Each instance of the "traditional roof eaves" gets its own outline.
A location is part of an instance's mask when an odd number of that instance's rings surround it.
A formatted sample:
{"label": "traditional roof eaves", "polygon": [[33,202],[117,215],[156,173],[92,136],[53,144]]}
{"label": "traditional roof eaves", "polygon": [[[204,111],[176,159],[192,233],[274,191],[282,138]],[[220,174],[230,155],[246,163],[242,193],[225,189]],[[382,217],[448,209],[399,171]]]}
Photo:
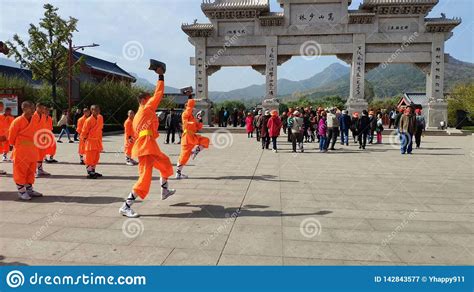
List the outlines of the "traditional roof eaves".
{"label": "traditional roof eaves", "polygon": [[214,0],[216,1],[208,0],[204,0],[201,6],[202,11],[213,10],[224,10],[247,9],[251,9],[264,10],[269,11],[269,4],[268,0],[244,0],[236,1]]}

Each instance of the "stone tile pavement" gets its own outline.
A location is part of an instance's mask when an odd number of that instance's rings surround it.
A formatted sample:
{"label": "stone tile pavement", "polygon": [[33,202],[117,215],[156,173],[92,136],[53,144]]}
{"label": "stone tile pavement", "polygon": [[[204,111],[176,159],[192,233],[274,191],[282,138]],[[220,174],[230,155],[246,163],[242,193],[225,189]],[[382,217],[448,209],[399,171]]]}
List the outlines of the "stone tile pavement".
{"label": "stone tile pavement", "polygon": [[[370,146],[363,153],[354,145],[326,154],[321,154],[314,150],[316,144],[308,144],[306,153],[292,154],[288,143],[281,139],[279,154],[261,150],[258,143],[242,134],[209,134],[215,145],[201,154],[184,169],[191,179],[169,182],[178,193],[167,201],[160,201],[158,172],[148,199],[134,205],[142,216],[138,219],[127,219],[118,215],[118,209],[137,177],[137,167],[126,166],[121,152],[122,136],[104,137],[104,150],[98,171],[104,174],[104,179],[86,181],[84,167],[77,164],[76,144],[58,144],[58,164],[44,166],[53,176],[38,179],[35,187],[46,195],[28,202],[19,202],[11,176],[0,177],[0,264],[37,265],[375,265],[474,265],[473,180],[474,136],[454,137],[426,137],[422,148],[410,156],[402,156],[392,144]],[[179,145],[161,145],[162,149],[175,163],[179,152]],[[11,173],[12,163],[1,163],[0,167]]]}

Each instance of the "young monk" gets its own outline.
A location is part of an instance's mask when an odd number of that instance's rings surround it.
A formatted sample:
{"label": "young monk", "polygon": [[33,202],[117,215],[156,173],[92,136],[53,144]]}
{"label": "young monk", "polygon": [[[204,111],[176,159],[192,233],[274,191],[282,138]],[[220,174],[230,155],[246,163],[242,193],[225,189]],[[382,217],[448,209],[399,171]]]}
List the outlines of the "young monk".
{"label": "young monk", "polygon": [[97,105],[91,105],[91,111],[92,115],[87,118],[82,129],[81,134],[85,143],[85,162],[88,175],[87,178],[91,179],[95,179],[102,176],[102,174],[96,172],[95,170],[100,158],[100,152],[103,150],[102,141],[103,117],[100,114],[100,107]]}
{"label": "young monk", "polygon": [[135,114],[134,110],[129,110],[128,113],[128,117],[124,123],[124,152],[126,156],[126,165],[133,166],[138,164],[136,161],[131,158],[132,150],[134,143],[135,136],[134,134],[133,125],[133,121]]}
{"label": "young monk", "polygon": [[53,133],[53,120],[49,112],[53,110],[49,108],[46,108],[46,119],[47,129],[49,130],[48,135],[50,135],[49,140],[47,141],[51,141],[48,148],[46,150],[46,155],[49,157],[43,160],[47,163],[56,163],[58,162],[54,157],[56,153],[57,147],[57,145],[55,137]]}
{"label": "young monk", "polygon": [[78,133],[80,138],[79,141],[78,151],[80,162],[81,165],[85,165],[84,161],[85,147],[85,139],[82,133],[85,122],[90,116],[91,114],[90,110],[88,108],[84,108],[83,111],[83,115],[78,119],[76,132]]}
{"label": "young monk", "polygon": [[[14,118],[11,113],[11,108],[7,107],[6,106],[4,114],[2,115],[5,123],[5,126],[2,128],[5,129],[5,139],[8,135],[8,130],[10,126],[14,119]],[[10,151],[10,146],[8,142],[9,141],[5,141],[1,147],[2,143],[1,141],[0,144],[0,150],[3,154],[3,155],[2,161],[7,162],[11,160],[8,158],[8,154]]]}
{"label": "young monk", "polygon": [[209,138],[201,136],[195,133],[202,128],[201,117],[201,113],[197,113],[197,121],[193,114],[193,110],[195,105],[195,101],[192,96],[192,92],[190,91],[185,92],[188,96],[188,101],[185,110],[182,115],[182,120],[183,132],[181,142],[181,151],[177,167],[176,178],[181,179],[188,178],[188,176],[183,174],[182,171],[183,167],[184,167],[193,153],[193,160],[202,149],[208,148],[209,144]]}
{"label": "young monk", "polygon": [[[7,140],[8,132],[7,123],[4,115],[0,115],[0,148],[4,150],[5,144],[9,146],[9,142]],[[0,111],[3,112],[4,110],[4,106],[3,102],[0,101]],[[6,173],[6,171],[0,169],[0,175],[5,175]]]}
{"label": "young monk", "polygon": [[168,179],[173,173],[173,168],[170,159],[166,155],[162,153],[156,141],[158,137],[158,128],[159,122],[155,113],[157,108],[161,101],[164,94],[164,68],[158,67],[155,72],[160,76],[153,97],[146,93],[142,93],[138,96],[139,108],[133,120],[133,128],[136,138],[132,151],[132,157],[138,157],[139,163],[139,178],[123,205],[118,212],[122,215],[131,218],[135,218],[139,216],[131,207],[135,201],[137,196],[144,200],[148,194],[151,184],[153,168],[159,169],[161,177],[161,198],[163,201],[175,193],[175,189],[168,189]]}
{"label": "young monk", "polygon": [[35,108],[33,103],[29,101],[26,101],[21,104],[23,114],[15,119],[10,126],[8,139],[10,144],[14,145],[13,154],[13,178],[17,186],[19,197],[22,200],[31,200],[32,197],[41,197],[42,194],[33,190],[33,186],[35,179],[35,174],[38,155],[38,150],[35,144],[35,134],[39,129],[38,120],[33,118]]}
{"label": "young monk", "polygon": [[51,138],[52,138],[49,132],[49,127],[47,123],[47,115],[48,109],[46,105],[40,102],[36,104],[36,110],[33,115],[33,119],[35,119],[38,124],[39,129],[35,137],[35,142],[38,149],[38,155],[37,168],[36,172],[35,177],[38,178],[42,176],[50,176],[50,173],[46,172],[43,168],[43,160],[46,155],[46,150],[50,147],[50,143],[52,143]]}

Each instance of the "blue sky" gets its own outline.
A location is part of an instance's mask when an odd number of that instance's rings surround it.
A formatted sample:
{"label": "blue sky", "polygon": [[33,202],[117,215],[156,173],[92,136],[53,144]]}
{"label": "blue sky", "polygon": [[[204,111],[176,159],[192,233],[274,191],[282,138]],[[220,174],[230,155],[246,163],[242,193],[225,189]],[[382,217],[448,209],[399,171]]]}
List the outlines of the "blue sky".
{"label": "blue sky", "polygon": [[[135,73],[153,82],[155,77],[147,68],[149,58],[161,59],[168,64],[167,85],[178,87],[183,87],[194,83],[194,69],[189,64],[189,58],[195,51],[180,27],[183,22],[191,22],[197,18],[199,22],[208,22],[200,8],[201,0],[55,0],[48,1],[30,0],[0,0],[0,40],[10,40],[15,32],[25,38],[29,23],[37,23],[43,12],[42,5],[49,2],[59,8],[60,15],[64,17],[71,16],[79,18],[78,29],[73,42],[78,45],[89,44],[93,42],[100,44],[101,47],[86,49],[84,53],[115,62],[127,71]],[[474,0],[441,0],[428,17],[438,17],[442,11],[449,17],[462,17],[463,22],[454,32],[454,36],[446,43],[446,52],[463,61],[474,62]],[[251,85],[264,83],[264,76],[249,68],[242,67],[222,68],[210,77],[209,89],[226,91]],[[340,61],[334,57],[325,57],[315,60],[306,60],[300,57],[296,57],[279,67],[278,77],[293,80],[305,79],[321,71],[331,63]],[[123,52],[124,48],[131,48],[137,43],[138,55]],[[271,7],[273,11],[281,10],[275,0],[271,0]],[[354,0],[350,9],[356,9],[363,0]]]}

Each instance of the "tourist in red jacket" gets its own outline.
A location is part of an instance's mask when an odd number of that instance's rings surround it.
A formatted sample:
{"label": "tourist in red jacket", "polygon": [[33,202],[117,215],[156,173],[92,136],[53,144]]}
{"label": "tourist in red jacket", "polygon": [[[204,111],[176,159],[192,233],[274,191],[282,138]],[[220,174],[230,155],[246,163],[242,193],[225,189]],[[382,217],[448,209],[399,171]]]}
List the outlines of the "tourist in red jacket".
{"label": "tourist in red jacket", "polygon": [[272,141],[272,148],[273,152],[277,153],[277,138],[280,134],[281,129],[282,125],[281,119],[280,119],[277,111],[273,110],[271,113],[271,116],[267,123],[269,135]]}

